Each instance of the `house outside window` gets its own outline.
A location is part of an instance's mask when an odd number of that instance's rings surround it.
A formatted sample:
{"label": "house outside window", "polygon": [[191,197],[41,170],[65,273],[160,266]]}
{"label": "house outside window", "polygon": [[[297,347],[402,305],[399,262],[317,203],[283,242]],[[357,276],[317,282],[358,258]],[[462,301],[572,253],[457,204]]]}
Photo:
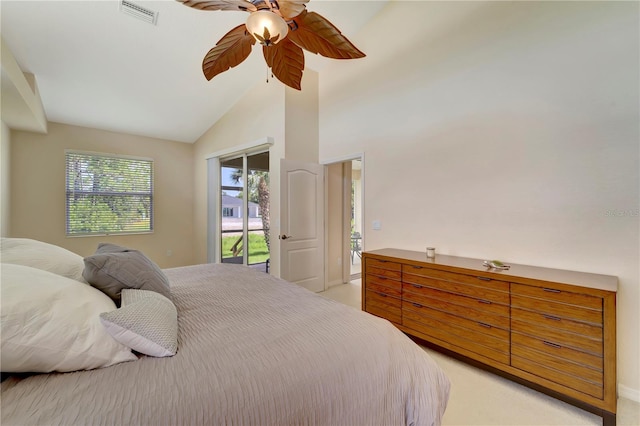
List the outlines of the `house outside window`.
{"label": "house outside window", "polygon": [[223,217],[234,217],[234,213],[233,208],[225,207],[223,207]]}
{"label": "house outside window", "polygon": [[66,151],[66,235],[71,236],[140,233],[153,232],[153,163],[151,159],[111,155],[107,154]]}

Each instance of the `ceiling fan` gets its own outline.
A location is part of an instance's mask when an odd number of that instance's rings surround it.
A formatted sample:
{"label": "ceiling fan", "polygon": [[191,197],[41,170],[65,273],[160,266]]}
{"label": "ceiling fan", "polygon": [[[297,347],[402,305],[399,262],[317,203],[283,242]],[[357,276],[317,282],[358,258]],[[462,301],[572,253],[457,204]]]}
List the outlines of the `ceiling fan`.
{"label": "ceiling fan", "polygon": [[187,6],[201,10],[224,10],[245,11],[250,13],[246,23],[235,27],[222,37],[212,49],[205,55],[202,66],[205,77],[210,80],[215,76],[243,62],[249,55],[256,41],[262,44],[264,58],[273,75],[284,84],[297,90],[301,90],[301,81],[305,63],[303,49],[329,58],[340,59],[353,59],[366,56],[358,49],[332,24],[325,18],[314,12],[307,12],[305,4],[310,0],[176,0]]}

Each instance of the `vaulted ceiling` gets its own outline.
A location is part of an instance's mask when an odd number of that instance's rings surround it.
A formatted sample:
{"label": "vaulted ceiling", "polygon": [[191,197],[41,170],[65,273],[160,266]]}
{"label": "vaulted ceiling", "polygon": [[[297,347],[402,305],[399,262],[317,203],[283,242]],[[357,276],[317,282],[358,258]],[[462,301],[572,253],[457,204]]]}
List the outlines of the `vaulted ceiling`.
{"label": "vaulted ceiling", "polygon": [[[266,81],[268,71],[261,52],[253,52],[245,62],[209,81],[205,79],[201,67],[203,57],[216,42],[232,28],[245,22],[248,15],[244,12],[226,11],[199,11],[172,0],[150,1],[132,0],[133,3],[158,13],[157,23],[153,25],[121,12],[119,0],[78,1],[24,1],[1,0],[0,5],[2,38],[15,57],[22,71],[35,75],[46,114],[49,121],[192,143],[221,117],[254,84],[282,84],[273,78]],[[312,0],[307,5],[308,10],[318,12],[332,22],[357,46],[357,31],[380,11],[387,1],[341,1]],[[306,68],[320,71],[324,64],[333,60],[305,53]]]}

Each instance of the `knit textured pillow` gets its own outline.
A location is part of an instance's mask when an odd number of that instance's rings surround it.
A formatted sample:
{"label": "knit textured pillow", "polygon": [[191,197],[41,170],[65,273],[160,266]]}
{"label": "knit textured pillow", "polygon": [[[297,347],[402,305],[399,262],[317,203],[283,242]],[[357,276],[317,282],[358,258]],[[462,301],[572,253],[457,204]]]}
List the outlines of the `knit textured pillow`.
{"label": "knit textured pillow", "polygon": [[118,342],[140,353],[156,357],[174,356],[177,351],[177,337],[178,333],[177,310],[171,300],[156,292],[137,289],[123,289],[121,293],[122,300],[121,307],[116,310],[100,314],[100,320],[110,335]]}

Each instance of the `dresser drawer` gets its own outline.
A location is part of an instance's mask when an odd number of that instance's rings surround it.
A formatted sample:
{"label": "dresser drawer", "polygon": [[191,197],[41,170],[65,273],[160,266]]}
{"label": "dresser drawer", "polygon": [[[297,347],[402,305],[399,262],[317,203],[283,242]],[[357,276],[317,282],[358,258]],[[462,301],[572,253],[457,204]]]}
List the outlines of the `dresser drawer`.
{"label": "dresser drawer", "polygon": [[468,284],[476,286],[485,287],[504,292],[509,292],[509,282],[477,275],[469,275],[445,271],[412,265],[403,265],[402,270],[403,274],[410,274],[445,281]]}
{"label": "dresser drawer", "polygon": [[420,284],[413,284],[402,282],[402,289],[404,295],[405,293],[407,299],[411,299],[415,295],[425,296],[431,298],[448,301],[448,302],[489,313],[509,317],[509,308],[508,304],[499,304],[491,301],[484,297],[477,297],[465,295],[458,293],[451,293]]}
{"label": "dresser drawer", "polygon": [[511,331],[525,334],[552,344],[568,347],[576,350],[593,354],[601,357],[603,353],[603,343],[601,338],[595,338],[569,332],[562,330],[558,330],[530,323],[520,321],[512,318],[511,325]]}
{"label": "dresser drawer", "polygon": [[539,299],[512,293],[511,298],[511,307],[527,310],[545,315],[582,322],[585,322],[600,326],[603,322],[603,314],[602,310],[588,308],[580,306],[557,302],[549,300]]}
{"label": "dresser drawer", "polygon": [[374,268],[386,270],[390,271],[401,272],[402,270],[402,264],[397,262],[367,258],[366,261],[366,268]]}
{"label": "dresser drawer", "polygon": [[555,369],[530,360],[514,355],[511,358],[511,363],[513,367],[523,370],[561,385],[570,388],[602,400],[604,393],[603,384],[589,381],[570,374],[564,371]]}
{"label": "dresser drawer", "polygon": [[378,275],[366,274],[367,279],[366,284],[373,283],[381,285],[385,285],[389,287],[397,288],[399,291],[402,287],[402,283],[399,278],[391,278]]}
{"label": "dresser drawer", "polygon": [[509,308],[503,307],[505,311],[506,315],[497,315],[483,311],[481,307],[478,309],[472,309],[466,306],[457,304],[450,302],[445,299],[437,299],[428,297],[424,295],[408,293],[403,293],[403,300],[409,303],[403,306],[413,306],[417,308],[425,307],[434,309],[443,312],[451,314],[461,319],[467,319],[475,324],[479,324],[483,327],[497,327],[507,331],[510,329]]}
{"label": "dresser drawer", "polygon": [[372,275],[382,277],[384,277],[400,281],[402,275],[401,271],[390,270],[368,265],[369,261],[367,261],[367,265],[364,272],[368,275]]}
{"label": "dresser drawer", "polygon": [[365,296],[365,311],[390,321],[397,324],[401,324],[401,300],[388,296],[381,295],[370,291],[366,291]]}
{"label": "dresser drawer", "polygon": [[520,346],[567,360],[573,361],[575,363],[591,367],[592,369],[603,370],[603,357],[593,354],[581,351],[575,349],[542,339],[512,331],[511,336],[511,342],[513,347]]}
{"label": "dresser drawer", "polygon": [[567,332],[597,340],[603,341],[603,330],[602,325],[597,325],[575,321],[543,313],[524,310],[515,307],[511,309],[511,315],[512,319],[518,321],[552,329]]}
{"label": "dresser drawer", "polygon": [[454,281],[448,281],[440,279],[418,275],[409,274],[403,272],[402,277],[402,282],[411,285],[415,288],[426,287],[433,288],[446,291],[450,293],[455,293],[494,303],[499,303],[505,305],[509,304],[509,291],[494,290],[494,288],[477,286]]}
{"label": "dresser drawer", "polygon": [[405,308],[407,302],[403,302],[402,326],[414,330],[418,333],[438,339],[466,350],[465,355],[478,359],[472,353],[509,365],[510,355],[510,346],[508,338],[504,340],[503,336],[497,337],[479,333],[484,328],[474,323],[476,329],[461,327],[453,317],[428,308],[423,308],[419,311]]}
{"label": "dresser drawer", "polygon": [[[385,281],[384,283],[380,283],[375,280],[370,280],[367,277],[367,282],[366,291],[375,291],[376,293],[380,293],[385,294],[389,296],[400,298],[402,295],[402,288],[398,281]],[[386,285],[394,282],[398,285]]]}
{"label": "dresser drawer", "polygon": [[603,373],[602,369],[595,369],[583,364],[572,362],[564,358],[556,357],[547,353],[535,351],[529,348],[517,345],[513,345],[511,351],[513,356],[519,357],[547,368],[560,371],[568,375],[580,378],[585,381],[591,382],[601,386],[603,382]]}
{"label": "dresser drawer", "polygon": [[380,317],[397,324],[401,324],[401,316],[395,315],[387,310],[386,308],[380,308],[376,306],[367,307],[367,312],[376,316]]}
{"label": "dresser drawer", "polygon": [[531,286],[513,283],[511,285],[511,293],[515,295],[523,296],[560,303],[588,308],[598,311],[602,311],[603,307],[602,298],[579,293],[563,291],[551,288]]}
{"label": "dresser drawer", "polygon": [[505,305],[509,305],[510,298],[508,291],[496,290],[490,285],[485,286],[479,285],[471,285],[459,282],[450,281],[423,276],[410,274],[403,272],[403,283],[412,286],[417,289],[422,287],[426,287],[444,291],[451,293],[463,295],[481,300]]}
{"label": "dresser drawer", "polygon": [[[365,295],[366,299],[365,301],[367,312],[370,307],[374,307],[387,310],[390,314],[400,319],[401,313],[401,299],[396,298],[370,291],[366,291]],[[395,321],[399,323],[401,321]]]}
{"label": "dresser drawer", "polygon": [[499,340],[499,346],[496,346],[496,349],[502,349],[504,343],[509,342],[510,336],[509,330],[489,324],[489,321],[481,321],[468,317],[461,317],[449,311],[443,311],[428,305],[423,305],[413,302],[402,300],[402,308],[403,312],[413,312],[419,315],[425,315],[447,324],[456,326],[456,328],[462,328],[476,333],[480,333],[484,335],[493,337]]}

